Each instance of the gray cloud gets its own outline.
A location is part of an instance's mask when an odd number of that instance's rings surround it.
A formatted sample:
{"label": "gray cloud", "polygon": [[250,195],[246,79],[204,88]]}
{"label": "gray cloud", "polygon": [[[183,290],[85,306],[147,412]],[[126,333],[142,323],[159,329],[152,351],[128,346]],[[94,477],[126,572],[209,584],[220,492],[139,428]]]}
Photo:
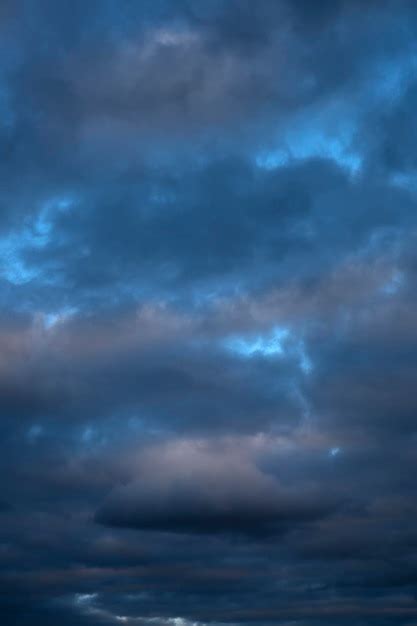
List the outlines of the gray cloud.
{"label": "gray cloud", "polygon": [[245,443],[237,441],[219,452],[208,449],[197,442],[181,442],[171,447],[156,448],[147,452],[145,459],[137,469],[139,477],[135,482],[116,491],[97,513],[96,518],[98,522],[115,526],[185,532],[208,533],[224,532],[257,534],[283,532],[298,523],[302,524],[330,514],[337,501],[328,494],[320,494],[316,486],[300,485],[292,490],[280,483],[277,477],[263,473],[249,460],[240,457],[233,449]]}
{"label": "gray cloud", "polygon": [[416,256],[415,120],[415,8],[409,0],[376,2],[237,0],[62,2],[28,0],[0,5],[0,86],[0,431],[2,436],[0,514],[0,623],[5,626],[138,624],[142,626],[298,625],[411,626],[416,618],[415,448]]}

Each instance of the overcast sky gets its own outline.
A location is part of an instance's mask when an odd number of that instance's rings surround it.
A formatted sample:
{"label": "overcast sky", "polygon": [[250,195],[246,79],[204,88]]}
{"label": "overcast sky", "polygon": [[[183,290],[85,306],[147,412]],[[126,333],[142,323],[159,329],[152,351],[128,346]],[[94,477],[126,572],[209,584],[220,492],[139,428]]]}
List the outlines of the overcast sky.
{"label": "overcast sky", "polygon": [[0,11],[0,626],[417,626],[417,3],[405,0],[1,0]]}

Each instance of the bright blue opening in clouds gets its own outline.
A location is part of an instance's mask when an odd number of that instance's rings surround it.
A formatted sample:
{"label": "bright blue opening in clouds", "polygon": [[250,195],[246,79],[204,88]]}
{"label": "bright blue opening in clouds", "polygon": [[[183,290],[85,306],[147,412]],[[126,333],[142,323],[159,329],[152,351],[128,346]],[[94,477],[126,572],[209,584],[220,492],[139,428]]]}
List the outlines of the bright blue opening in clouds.
{"label": "bright blue opening in clouds", "polygon": [[225,345],[227,349],[244,357],[261,356],[278,356],[283,354],[284,350],[284,344],[289,335],[288,329],[276,327],[269,333],[264,335],[260,335],[243,337],[235,336],[226,340]]}

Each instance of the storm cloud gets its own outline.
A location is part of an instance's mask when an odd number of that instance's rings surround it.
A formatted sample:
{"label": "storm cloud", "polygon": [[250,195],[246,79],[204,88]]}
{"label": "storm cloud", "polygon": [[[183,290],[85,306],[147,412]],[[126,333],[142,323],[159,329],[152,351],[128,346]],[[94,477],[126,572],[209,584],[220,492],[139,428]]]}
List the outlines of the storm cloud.
{"label": "storm cloud", "polygon": [[0,623],[5,626],[71,625],[184,626],[298,625],[413,626],[417,619],[416,443],[417,269],[416,35],[417,11],[412,1],[204,0],[95,1],[17,0],[0,6],[0,430],[3,444],[0,459]]}

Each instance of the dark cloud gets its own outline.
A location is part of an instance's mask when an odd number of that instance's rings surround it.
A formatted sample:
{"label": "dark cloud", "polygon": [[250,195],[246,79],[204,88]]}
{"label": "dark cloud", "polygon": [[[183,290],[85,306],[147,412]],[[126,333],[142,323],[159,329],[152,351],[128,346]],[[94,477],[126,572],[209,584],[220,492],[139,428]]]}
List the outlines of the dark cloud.
{"label": "dark cloud", "polygon": [[78,1],[27,0],[0,4],[0,432],[3,445],[0,460],[0,624],[7,626],[69,625],[186,626],[294,625],[411,626],[416,620],[417,538],[414,521],[416,514],[416,300],[415,71],[415,6],[409,1],[210,0]]}
{"label": "dark cloud", "polygon": [[[313,488],[302,485],[292,491],[281,484],[276,477],[262,473],[248,461],[239,457],[230,445],[221,450],[222,454],[205,449],[203,445],[184,442],[168,448],[150,450],[144,462],[138,467],[139,478],[133,483],[116,491],[97,513],[96,518],[98,522],[114,526],[179,532],[212,533],[222,532],[260,535],[285,532],[288,528],[328,515],[336,505],[337,499],[329,494],[320,494]],[[245,442],[235,442],[243,446]]]}

